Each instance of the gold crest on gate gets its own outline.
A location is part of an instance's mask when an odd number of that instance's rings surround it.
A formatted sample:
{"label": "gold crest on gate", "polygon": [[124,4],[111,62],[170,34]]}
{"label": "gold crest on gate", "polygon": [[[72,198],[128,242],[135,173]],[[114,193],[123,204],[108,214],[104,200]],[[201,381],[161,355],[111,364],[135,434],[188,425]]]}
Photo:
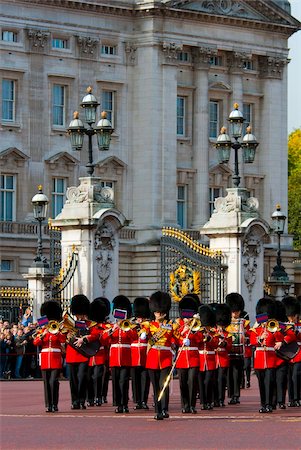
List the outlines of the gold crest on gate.
{"label": "gold crest on gate", "polygon": [[184,265],[180,265],[174,272],[170,273],[170,293],[174,301],[178,302],[186,295],[190,293],[194,293],[199,294],[200,292],[200,272],[194,270]]}

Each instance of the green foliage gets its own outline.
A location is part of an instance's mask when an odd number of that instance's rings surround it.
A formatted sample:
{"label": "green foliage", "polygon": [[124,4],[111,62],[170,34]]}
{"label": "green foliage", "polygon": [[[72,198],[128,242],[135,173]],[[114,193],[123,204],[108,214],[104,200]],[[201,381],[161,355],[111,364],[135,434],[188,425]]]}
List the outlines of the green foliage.
{"label": "green foliage", "polygon": [[294,249],[301,251],[301,129],[297,129],[289,135],[288,144],[288,232],[294,235]]}

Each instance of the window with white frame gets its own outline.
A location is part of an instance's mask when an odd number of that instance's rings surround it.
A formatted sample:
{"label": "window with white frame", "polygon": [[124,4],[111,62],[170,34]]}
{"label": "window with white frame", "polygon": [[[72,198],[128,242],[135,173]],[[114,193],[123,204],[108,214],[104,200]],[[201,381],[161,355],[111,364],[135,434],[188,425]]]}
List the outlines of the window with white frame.
{"label": "window with white frame", "polygon": [[246,70],[252,70],[254,69],[253,62],[252,60],[246,60],[248,61],[244,61],[243,64],[243,68]]}
{"label": "window with white frame", "polygon": [[219,134],[219,113],[220,105],[219,101],[210,101],[209,104],[209,137],[212,138],[217,138]]}
{"label": "window with white frame", "polygon": [[222,196],[222,188],[220,187],[212,187],[214,188],[209,188],[209,216],[211,217],[212,214],[214,209],[214,205],[215,199]]}
{"label": "window with white frame", "polygon": [[116,55],[117,53],[117,46],[113,45],[103,44],[101,47],[101,54],[104,55]]}
{"label": "window with white frame", "polygon": [[115,110],[114,106],[115,100],[115,91],[103,90],[101,96],[101,110],[107,112],[107,119],[111,122],[113,129],[115,125]]}
{"label": "window with white frame", "polygon": [[1,37],[2,41],[7,42],[12,42],[16,43],[18,40],[18,36],[17,32],[9,30],[2,30],[1,35]]}
{"label": "window with white frame", "polygon": [[52,89],[52,125],[55,126],[65,126],[65,120],[66,98],[66,86],[59,84],[53,84]]}
{"label": "window with white frame", "polygon": [[9,79],[2,79],[2,120],[5,121],[10,122],[14,122],[15,120],[16,102],[16,84],[15,80]]}
{"label": "window with white frame", "polygon": [[13,261],[8,259],[1,259],[0,264],[0,271],[3,272],[9,272],[13,271]]}
{"label": "window with white frame", "polygon": [[62,210],[65,201],[65,197],[67,185],[66,179],[57,177],[52,179],[52,194],[51,198],[52,200],[51,204],[52,208],[52,218],[55,218]]}
{"label": "window with white frame", "polygon": [[189,62],[190,60],[190,54],[188,52],[182,51],[183,52],[178,52],[177,55],[177,60],[183,62]]}
{"label": "window with white frame", "polygon": [[178,185],[177,188],[177,221],[178,225],[182,228],[186,228],[187,226],[187,186],[185,185]]}
{"label": "window with white frame", "polygon": [[52,48],[55,49],[68,49],[68,40],[66,39],[55,37],[52,40]]}
{"label": "window with white frame", "polygon": [[186,134],[186,104],[187,102],[186,97],[182,96],[177,96],[177,135],[180,136],[185,136]]}
{"label": "window with white frame", "polygon": [[222,56],[214,55],[216,56],[211,56],[209,60],[209,64],[212,66],[222,66],[223,62]]}
{"label": "window with white frame", "polygon": [[246,134],[246,130],[249,125],[253,125],[253,116],[252,118],[253,112],[253,105],[250,103],[243,103],[243,116],[245,120],[243,124],[243,132],[242,130],[243,136]]}
{"label": "window with white frame", "polygon": [[15,211],[16,207],[15,203],[16,199],[15,175],[1,174],[0,193],[0,221],[9,221],[11,222],[15,220]]}

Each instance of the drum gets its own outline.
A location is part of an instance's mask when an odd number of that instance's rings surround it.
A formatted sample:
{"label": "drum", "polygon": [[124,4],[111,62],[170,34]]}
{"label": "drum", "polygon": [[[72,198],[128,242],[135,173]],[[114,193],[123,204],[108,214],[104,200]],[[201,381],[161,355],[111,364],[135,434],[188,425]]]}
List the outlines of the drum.
{"label": "drum", "polygon": [[289,343],[283,343],[280,349],[276,351],[277,356],[286,361],[289,361],[294,358],[297,354],[299,350],[299,346],[297,342],[293,342]]}

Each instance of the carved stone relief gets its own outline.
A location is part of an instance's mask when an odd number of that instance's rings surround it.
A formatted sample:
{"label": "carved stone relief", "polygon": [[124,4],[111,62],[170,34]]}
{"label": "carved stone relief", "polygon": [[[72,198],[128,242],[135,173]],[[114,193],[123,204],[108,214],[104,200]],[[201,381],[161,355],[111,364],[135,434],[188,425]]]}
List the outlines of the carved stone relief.
{"label": "carved stone relief", "polygon": [[98,227],[95,234],[94,244],[95,254],[96,271],[98,276],[103,290],[105,290],[107,283],[111,273],[112,265],[114,258],[114,249],[116,245],[116,240],[114,227],[108,222],[102,222]]}
{"label": "carved stone relief", "polygon": [[88,56],[92,56],[95,53],[99,40],[98,38],[94,38],[87,36],[77,36],[77,43],[80,50],[81,54]]}
{"label": "carved stone relief", "polygon": [[203,67],[207,66],[209,69],[210,60],[212,57],[217,56],[218,52],[217,48],[216,47],[204,46],[200,46],[200,47],[193,49],[193,60],[196,66]]}
{"label": "carved stone relief", "polygon": [[228,193],[226,197],[220,197],[215,199],[214,206],[216,213],[222,212],[227,213],[239,211],[248,212],[257,212],[259,205],[258,199],[254,197],[249,197],[242,191],[239,193],[243,195],[237,195],[236,189],[232,191],[228,188]]}
{"label": "carved stone relief", "polygon": [[47,31],[35,29],[29,29],[27,30],[27,34],[30,44],[30,49],[40,51],[44,50],[44,49],[47,44],[50,33]]}
{"label": "carved stone relief", "polygon": [[128,65],[136,65],[137,63],[137,46],[130,42],[126,42],[125,45],[126,61]]}
{"label": "carved stone relief", "polygon": [[260,75],[265,78],[273,78],[282,79],[284,67],[288,64],[289,60],[285,57],[262,56],[260,56],[259,59]]}
{"label": "carved stone relief", "polygon": [[177,62],[177,54],[183,50],[183,46],[179,44],[163,42],[162,46],[162,50],[165,57],[165,62],[170,63],[172,62],[173,63]]}
{"label": "carved stone relief", "polygon": [[243,270],[243,275],[250,297],[251,297],[252,290],[256,281],[257,269],[259,263],[258,259],[260,254],[263,250],[263,243],[266,236],[266,231],[262,227],[256,226],[251,228],[249,232],[242,243],[242,261],[244,269]]}

